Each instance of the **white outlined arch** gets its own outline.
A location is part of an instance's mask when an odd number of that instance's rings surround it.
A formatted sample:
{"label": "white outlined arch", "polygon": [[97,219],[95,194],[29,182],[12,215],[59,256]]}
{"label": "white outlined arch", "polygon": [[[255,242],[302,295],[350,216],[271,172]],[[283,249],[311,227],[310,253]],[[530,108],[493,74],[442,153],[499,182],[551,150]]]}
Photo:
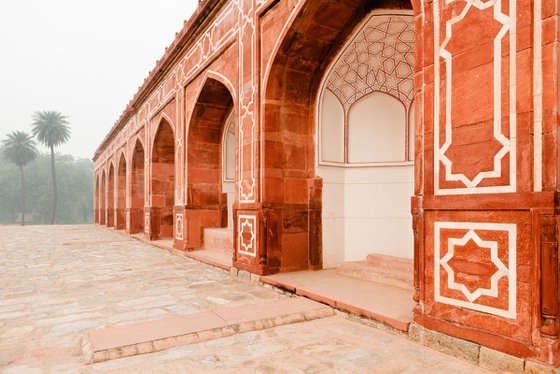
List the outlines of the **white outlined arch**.
{"label": "white outlined arch", "polygon": [[[218,82],[227,90],[232,100],[231,108],[226,116],[225,122],[220,135],[220,140],[223,145],[223,137],[226,132],[226,128],[232,117],[237,118],[238,109],[237,93],[233,84],[225,75],[213,70],[208,70],[204,72],[199,85],[196,91],[196,99],[192,101],[192,106],[190,110],[186,109],[188,116],[185,126],[185,140],[186,144],[185,149],[185,165],[184,169],[188,171],[188,147],[191,127],[192,121],[193,123],[194,110],[199,103],[200,97],[202,93],[207,86],[207,83],[211,80]],[[184,186],[188,186],[188,172],[185,172]],[[238,137],[239,125],[237,122],[236,135]],[[239,149],[239,158],[242,158],[242,153]],[[185,94],[185,108],[187,102]],[[236,177],[237,175],[237,168],[236,170]],[[222,179],[223,176],[219,177]]]}
{"label": "white outlined arch", "polygon": [[[345,167],[351,168],[374,167],[379,167],[410,166],[414,164],[414,160],[409,160],[408,151],[411,143],[409,137],[409,127],[415,125],[410,122],[409,113],[414,101],[414,96],[407,105],[398,97],[389,92],[379,91],[372,91],[382,93],[393,97],[403,104],[405,109],[405,148],[403,151],[405,161],[355,163],[322,161],[321,136],[321,118],[323,98],[326,90],[328,90],[327,83],[335,67],[346,51],[348,46],[344,45],[337,53],[330,63],[325,71],[318,87],[317,100],[315,107],[315,131],[314,135],[315,153],[315,162],[316,174],[318,166]],[[374,16],[407,16],[411,17],[415,14],[413,10],[396,10],[374,9],[358,24],[349,38],[349,42],[364,29]],[[344,109],[345,115],[345,124],[346,132],[348,129],[348,117],[351,107],[355,105],[355,101],[350,107]],[[413,88],[413,96],[416,89]],[[418,30],[414,29],[415,34]],[[339,101],[341,100],[335,95]],[[414,72],[414,66],[412,68]],[[364,95],[361,99],[367,95]]]}

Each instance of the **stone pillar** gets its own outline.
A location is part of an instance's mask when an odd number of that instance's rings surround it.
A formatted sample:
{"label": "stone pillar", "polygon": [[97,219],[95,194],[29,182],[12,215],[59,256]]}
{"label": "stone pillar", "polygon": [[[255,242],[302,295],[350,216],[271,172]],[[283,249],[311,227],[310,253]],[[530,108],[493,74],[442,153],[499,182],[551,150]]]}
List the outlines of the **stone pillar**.
{"label": "stone pillar", "polygon": [[113,208],[109,207],[106,210],[106,217],[107,227],[113,227],[114,225],[114,212]]}
{"label": "stone pillar", "polygon": [[[146,214],[150,218],[146,217],[147,221],[145,224],[145,231],[147,239],[152,240],[157,240],[161,238],[160,227],[161,229],[161,214],[162,208],[158,207],[150,207],[146,208],[147,212]],[[146,231],[146,227],[148,227],[148,231]]]}
{"label": "stone pillar", "polygon": [[145,238],[149,240],[153,240],[153,238],[157,238],[157,234],[153,232],[153,225],[152,220],[156,220],[153,216],[152,208],[148,207],[143,208],[144,230],[144,234]]}
{"label": "stone pillar", "polygon": [[115,226],[117,230],[125,230],[126,226],[125,215],[126,217],[126,210],[121,208],[117,208],[115,211]]}
{"label": "stone pillar", "polygon": [[240,28],[238,38],[243,47],[239,52],[239,84],[238,107],[241,112],[239,117],[238,130],[238,143],[237,156],[239,160],[236,181],[236,202],[233,207],[234,213],[234,251],[233,262],[234,266],[257,274],[265,274],[270,272],[267,256],[268,249],[263,247],[264,213],[260,195],[260,176],[258,171],[260,167],[259,116],[258,94],[260,80],[256,61],[258,50],[258,39],[255,35],[259,32],[255,30],[256,16],[255,12],[256,0],[241,0],[240,5],[239,20]]}
{"label": "stone pillar", "polygon": [[138,207],[127,208],[127,220],[128,218],[127,232],[130,234],[134,234],[144,232],[144,208]]}
{"label": "stone pillar", "polygon": [[425,164],[416,166],[420,174],[412,207],[415,235],[415,321],[426,327],[520,357],[541,361],[556,366],[560,364],[558,346],[558,257],[557,174],[557,33],[558,25],[555,1],[506,0],[493,2],[440,1],[425,3],[421,55],[424,62],[421,124],[423,137],[415,142],[423,148]]}
{"label": "stone pillar", "polygon": [[180,250],[187,250],[187,242],[186,238],[187,228],[186,211],[185,206],[181,205],[175,205],[174,208],[174,248]]}

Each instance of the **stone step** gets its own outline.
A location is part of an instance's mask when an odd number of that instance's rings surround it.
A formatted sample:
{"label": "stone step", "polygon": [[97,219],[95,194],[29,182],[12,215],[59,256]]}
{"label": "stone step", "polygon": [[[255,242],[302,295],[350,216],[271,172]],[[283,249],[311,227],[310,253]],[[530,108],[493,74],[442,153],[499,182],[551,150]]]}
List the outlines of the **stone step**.
{"label": "stone step", "polygon": [[232,253],[225,253],[221,251],[217,250],[207,249],[198,249],[196,250],[185,252],[185,256],[196,260],[209,265],[220,268],[227,271],[231,270],[232,264]]}
{"label": "stone step", "polygon": [[196,314],[108,327],[87,332],[82,341],[82,350],[86,358],[86,362],[90,364],[114,359],[159,351],[182,345],[192,344],[204,341],[221,338],[244,332],[261,330],[272,327],[318,319],[333,316],[334,312],[332,308],[308,299],[300,297],[281,298],[248,305],[236,306],[221,306]]}
{"label": "stone step", "polygon": [[336,269],[336,273],[342,275],[373,282],[380,283],[402,288],[409,290],[413,290],[413,264],[412,260],[390,256],[376,255],[369,255],[366,261],[360,261],[346,262],[340,265]]}
{"label": "stone step", "polygon": [[413,260],[411,259],[393,256],[377,254],[368,254],[366,261],[371,264],[376,266],[388,268],[392,268],[397,269],[401,271],[413,271]]}
{"label": "stone step", "polygon": [[413,290],[406,289],[337,274],[335,269],[315,271],[305,271],[275,274],[261,277],[261,281],[326,304],[338,309],[381,322],[401,331],[406,332],[413,317],[412,312],[414,307]]}
{"label": "stone step", "polygon": [[205,228],[203,238],[203,249],[211,250],[215,250],[223,252],[227,254],[232,254],[233,250],[233,228]]}

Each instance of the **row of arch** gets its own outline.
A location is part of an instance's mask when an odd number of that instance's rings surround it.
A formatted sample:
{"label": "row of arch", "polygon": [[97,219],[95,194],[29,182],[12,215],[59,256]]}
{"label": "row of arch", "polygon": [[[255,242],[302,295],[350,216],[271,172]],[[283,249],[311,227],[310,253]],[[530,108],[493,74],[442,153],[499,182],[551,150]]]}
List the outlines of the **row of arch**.
{"label": "row of arch", "polygon": [[[401,62],[409,64],[400,79],[398,86],[385,85],[377,87],[359,74],[361,66],[345,62],[344,71],[356,69],[356,76],[364,84],[370,84],[371,91],[361,90],[359,85],[344,85],[342,94],[354,97],[356,105],[337,111],[347,115],[334,115],[328,111],[315,112],[314,106],[326,108],[337,87],[334,75],[343,70],[333,70],[319,60],[310,61],[296,68],[288,61],[295,61],[290,54],[310,47],[336,66],[337,61],[346,61],[344,54],[336,55],[329,51],[345,51],[345,46],[364,33],[360,27],[382,27],[391,36],[392,21],[400,33],[414,25],[408,2],[395,2],[401,10],[386,12],[371,12],[373,6],[356,7],[358,15],[346,25],[333,25],[329,44],[316,45],[307,40],[295,39],[302,47],[291,45],[294,51],[281,49],[269,70],[270,77],[282,77],[284,83],[278,87],[268,84],[263,87],[264,95],[261,109],[267,113],[263,141],[262,199],[296,216],[308,214],[309,204],[309,179],[323,179],[322,205],[315,208],[323,214],[322,221],[310,222],[302,230],[308,230],[306,266],[320,266],[326,261],[333,264],[345,260],[358,260],[371,251],[383,252],[383,247],[389,247],[394,233],[373,235],[369,225],[357,230],[356,219],[378,222],[389,217],[398,223],[398,231],[406,232],[398,246],[402,251],[386,253],[411,258],[412,253],[411,219],[407,202],[413,193],[413,129],[412,86],[398,94],[404,97],[401,103],[390,90],[411,85],[413,66],[403,57]],[[235,171],[228,163],[235,165],[240,156],[236,153],[235,88],[217,77],[205,76],[188,122],[184,159],[186,167],[185,201],[180,203],[189,217],[189,227],[185,237],[177,232],[175,160],[176,139],[172,125],[165,119],[161,119],[150,147],[136,139],[128,164],[124,152],[96,176],[96,207],[99,223],[119,229],[127,228],[131,233],[146,232],[150,239],[171,238],[188,240],[185,250],[202,246],[204,227],[231,227],[234,193]],[[302,244],[299,229],[290,228],[275,235],[283,238],[282,250],[276,252],[279,258],[268,255],[267,260],[272,268],[287,264],[294,268],[304,267],[300,264],[290,264],[291,258],[304,258],[298,253]],[[323,249],[318,243],[322,242],[310,233],[323,231],[334,233],[345,232],[349,244],[332,244],[333,249],[340,252],[325,259],[324,249],[336,240],[323,235]],[[369,194],[360,192],[365,188],[376,191],[386,199],[383,207],[368,197],[369,205],[355,200]],[[364,247],[354,254],[342,253],[339,248],[352,245]],[[317,118],[324,131],[314,140],[313,123]],[[369,171],[365,168],[388,162],[383,170]],[[360,167],[347,172],[340,167],[351,166],[355,158]],[[310,226],[333,223],[332,231]],[[379,131],[368,127],[373,116],[372,107]],[[368,107],[365,115],[355,108]],[[287,41],[292,37],[293,29],[285,37]],[[360,129],[358,136],[353,136],[354,129]],[[354,117],[363,117],[364,121],[354,121]],[[358,243],[353,238],[367,238]],[[321,11],[310,5],[314,13]],[[226,137],[232,144],[226,147]],[[270,245],[279,245],[275,239]],[[358,31],[350,34],[352,27]],[[401,53],[411,53],[408,48]]]}
{"label": "row of arch", "polygon": [[[96,222],[121,230],[126,228],[130,233],[146,232],[150,239],[161,239],[174,238],[176,233],[174,221],[176,156],[175,152],[176,142],[174,130],[168,120],[162,118],[157,128],[152,145],[147,154],[141,141],[137,137],[128,163],[123,150],[116,163],[112,161],[96,175],[95,186],[95,207],[97,214]],[[191,211],[196,211],[201,213],[204,227],[231,227],[234,195],[236,126],[233,95],[226,85],[216,79],[208,77],[201,90],[192,114],[189,128],[186,158],[187,170],[187,205]],[[196,247],[202,242],[201,236],[191,238],[191,246]]]}
{"label": "row of arch", "polygon": [[[96,175],[94,192],[95,199],[96,222],[109,227],[114,227],[121,230],[126,228],[127,211],[127,190],[130,190],[130,210],[140,210],[142,219],[134,220],[135,225],[129,224],[130,233],[144,232],[144,224],[143,213],[145,202],[145,186],[144,173],[145,157],[144,148],[141,141],[137,139],[134,146],[131,158],[131,162],[127,164],[125,153],[126,152],[122,151],[116,165],[111,161],[107,170],[103,169]],[[131,179],[129,187],[127,189],[127,172],[130,167],[131,171]],[[129,217],[131,217],[131,211],[129,211]]]}

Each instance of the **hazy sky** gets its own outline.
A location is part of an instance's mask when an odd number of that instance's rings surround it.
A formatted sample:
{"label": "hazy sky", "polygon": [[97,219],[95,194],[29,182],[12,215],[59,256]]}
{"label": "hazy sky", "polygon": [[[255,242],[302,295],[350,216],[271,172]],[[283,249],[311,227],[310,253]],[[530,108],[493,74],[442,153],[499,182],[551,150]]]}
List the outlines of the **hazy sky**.
{"label": "hazy sky", "polygon": [[30,131],[31,117],[34,112],[40,110],[57,110],[68,116],[71,124],[72,137],[68,144],[61,147],[59,151],[81,157],[91,158],[96,148],[118,118],[138,88],[180,29],[196,8],[199,0],[104,0],[88,1],[66,0],[0,0],[0,139],[4,138],[6,133],[16,130]]}

